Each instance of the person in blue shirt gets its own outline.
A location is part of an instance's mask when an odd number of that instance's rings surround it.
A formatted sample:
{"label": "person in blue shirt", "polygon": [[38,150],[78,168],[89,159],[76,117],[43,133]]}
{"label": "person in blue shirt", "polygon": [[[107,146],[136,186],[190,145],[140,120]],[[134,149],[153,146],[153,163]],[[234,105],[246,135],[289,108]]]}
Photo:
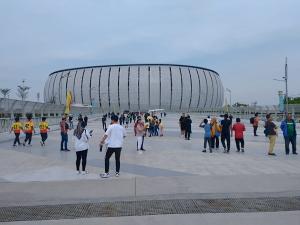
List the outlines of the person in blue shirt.
{"label": "person in blue shirt", "polygon": [[207,142],[209,147],[210,153],[212,153],[211,142],[211,124],[209,124],[207,119],[204,119],[202,123],[201,123],[199,127],[205,128],[204,129],[205,133],[204,134],[204,150],[201,152],[206,152]]}
{"label": "person in blue shirt", "polygon": [[290,142],[292,145],[292,153],[296,155],[298,154],[296,151],[296,134],[297,136],[296,130],[296,126],[295,122],[292,118],[292,114],[288,114],[287,118],[281,122],[281,126],[280,127],[283,133],[283,134],[285,141],[285,150],[287,156],[290,152],[289,147]]}

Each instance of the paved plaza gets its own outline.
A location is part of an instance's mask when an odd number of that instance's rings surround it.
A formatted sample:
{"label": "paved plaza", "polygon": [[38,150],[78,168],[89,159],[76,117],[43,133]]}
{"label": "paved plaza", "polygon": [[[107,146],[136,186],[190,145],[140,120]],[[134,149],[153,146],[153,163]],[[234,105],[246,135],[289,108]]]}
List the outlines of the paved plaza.
{"label": "paved plaza", "polygon": [[[89,120],[88,128],[95,131],[90,143],[87,166],[89,175],[76,175],[75,160],[76,156],[73,146],[72,131],[69,132],[69,144],[70,152],[60,152],[60,133],[54,125],[44,148],[39,145],[40,135],[34,136],[31,147],[12,147],[12,135],[0,134],[0,218],[4,218],[5,207],[15,210],[14,207],[61,206],[68,204],[97,204],[103,202],[128,202],[132,201],[143,202],[156,200],[162,202],[173,199],[186,201],[198,199],[236,199],[285,198],[289,200],[296,199],[300,196],[300,155],[285,155],[283,138],[280,131],[275,148],[276,157],[267,156],[268,141],[264,135],[262,125],[258,131],[259,137],[254,137],[248,120],[244,121],[246,125],[245,142],[245,153],[237,153],[233,137],[231,141],[231,154],[224,154],[222,148],[211,153],[202,153],[203,147],[203,129],[198,127],[204,116],[191,113],[192,125],[192,137],[190,141],[180,137],[178,121],[180,114],[171,113],[162,118],[166,128],[164,137],[147,137],[143,146],[147,150],[140,155],[136,150],[136,139],[133,133],[133,123],[127,130],[127,135],[121,157],[121,174],[119,178],[112,176],[107,179],[100,178],[99,174],[104,172],[104,160],[105,152],[99,152],[98,142],[103,133],[100,117]],[[299,203],[292,203],[296,206],[285,210],[267,209],[249,212],[245,211],[220,211],[216,214],[210,212],[204,213],[192,213],[184,215],[163,213],[159,211],[146,214],[142,216],[133,213],[123,217],[98,217],[85,219],[92,216],[83,216],[76,220],[67,220],[69,224],[79,224],[83,221],[89,224],[224,224],[224,221],[231,221],[231,224],[284,224],[300,224]],[[42,224],[64,224],[69,217],[59,216],[49,221],[42,221],[32,218]],[[21,223],[9,219],[1,220],[17,224],[32,224],[30,217]],[[115,169],[114,158],[112,156],[110,172],[113,176]],[[300,148],[298,136],[298,153]]]}

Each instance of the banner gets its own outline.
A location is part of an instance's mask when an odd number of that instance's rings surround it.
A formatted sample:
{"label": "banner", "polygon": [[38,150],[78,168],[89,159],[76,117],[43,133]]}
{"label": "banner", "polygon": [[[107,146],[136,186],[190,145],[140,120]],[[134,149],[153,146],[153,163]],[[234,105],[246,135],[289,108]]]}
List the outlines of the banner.
{"label": "banner", "polygon": [[71,91],[68,91],[67,94],[66,99],[66,103],[65,114],[69,115],[68,114],[70,113],[71,109],[72,99],[72,95]]}

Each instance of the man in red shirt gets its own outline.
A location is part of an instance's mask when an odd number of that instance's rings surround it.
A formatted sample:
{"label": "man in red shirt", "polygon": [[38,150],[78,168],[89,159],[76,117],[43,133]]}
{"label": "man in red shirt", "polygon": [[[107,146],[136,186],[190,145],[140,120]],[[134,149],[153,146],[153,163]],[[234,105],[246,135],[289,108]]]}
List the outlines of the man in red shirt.
{"label": "man in red shirt", "polygon": [[235,139],[237,150],[237,152],[240,152],[240,149],[243,153],[244,151],[244,136],[243,132],[245,131],[245,125],[242,123],[241,122],[240,118],[236,118],[236,123],[233,125],[232,130],[233,132],[234,130],[235,135]]}

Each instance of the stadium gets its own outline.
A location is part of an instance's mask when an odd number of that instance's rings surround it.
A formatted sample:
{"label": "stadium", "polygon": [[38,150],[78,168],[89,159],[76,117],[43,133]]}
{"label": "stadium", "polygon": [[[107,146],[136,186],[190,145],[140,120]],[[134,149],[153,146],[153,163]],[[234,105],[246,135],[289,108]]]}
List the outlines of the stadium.
{"label": "stadium", "polygon": [[72,94],[72,104],[79,105],[84,105],[94,107],[104,111],[111,111],[120,112],[125,110],[134,111],[147,111],[150,109],[162,109],[172,112],[194,112],[213,109],[222,107],[224,99],[224,89],[219,74],[212,70],[205,68],[185,65],[165,64],[128,64],[124,65],[110,65],[73,68],[56,71],[50,74],[46,82],[44,89],[44,99],[46,103],[65,104],[68,91]]}

